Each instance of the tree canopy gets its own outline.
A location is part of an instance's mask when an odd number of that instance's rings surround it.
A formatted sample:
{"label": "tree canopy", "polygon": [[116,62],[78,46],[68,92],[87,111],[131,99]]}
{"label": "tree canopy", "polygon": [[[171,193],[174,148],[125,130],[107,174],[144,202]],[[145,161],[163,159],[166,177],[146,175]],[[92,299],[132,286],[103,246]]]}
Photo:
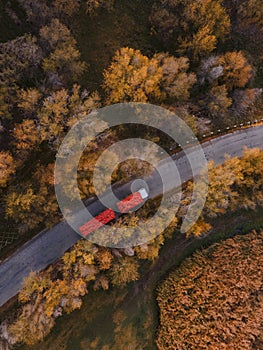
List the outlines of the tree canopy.
{"label": "tree canopy", "polygon": [[177,58],[166,53],[161,53],[154,55],[152,59],[143,55],[139,50],[135,50],[131,48],[121,48],[115,55],[109,68],[104,73],[104,88],[108,96],[107,103],[130,102],[150,102],[167,100],[167,99],[179,101],[183,101],[188,99],[190,94],[189,92],[191,88],[196,81],[195,73],[188,73],[189,66],[189,62],[188,58],[184,57]]}
{"label": "tree canopy", "polygon": [[211,52],[216,48],[218,41],[224,40],[230,31],[230,18],[222,4],[222,0],[159,0],[154,4],[150,18],[152,24],[155,32],[168,48],[171,47],[181,54],[190,54],[194,57],[203,56]]}

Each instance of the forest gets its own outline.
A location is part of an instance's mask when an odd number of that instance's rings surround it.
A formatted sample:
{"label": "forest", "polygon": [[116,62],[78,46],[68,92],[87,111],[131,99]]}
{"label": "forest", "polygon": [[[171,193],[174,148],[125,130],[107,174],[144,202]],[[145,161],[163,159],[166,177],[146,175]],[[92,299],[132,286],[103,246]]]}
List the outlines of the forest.
{"label": "forest", "polygon": [[[241,125],[249,126],[262,118],[263,98],[262,90],[263,68],[263,8],[260,0],[149,0],[145,1],[133,0],[0,0],[0,196],[1,200],[0,239],[1,260],[43,229],[51,227],[62,220],[54,190],[54,168],[57,151],[67,133],[76,122],[89,115],[91,128],[105,123],[91,113],[103,107],[122,102],[138,102],[155,104],[175,113],[188,124],[200,140],[206,135]],[[262,301],[256,292],[259,288],[253,284],[253,275],[245,275],[239,259],[234,267],[229,259],[229,251],[240,259],[248,244],[252,247],[245,257],[248,270],[260,263],[260,242],[263,233],[254,231],[244,238],[235,238],[205,252],[196,254],[159,286],[157,297],[160,309],[160,324],[156,343],[159,349],[194,348],[196,339],[203,342],[200,349],[210,344],[212,349],[224,348],[228,342],[239,349],[250,349],[254,341],[259,341],[260,317],[255,312],[255,303],[259,306]],[[32,345],[44,339],[55,325],[56,319],[81,307],[83,297],[91,290],[121,288],[140,279],[142,261],[155,262],[166,242],[179,234],[179,226],[190,204],[193,182],[188,182],[185,186],[180,208],[169,227],[155,239],[143,245],[132,248],[130,252],[98,246],[82,239],[58,261],[42,272],[29,274],[18,297],[19,306],[10,318],[9,330],[16,344]],[[186,236],[198,238],[208,234],[213,227],[213,220],[241,209],[254,210],[262,206],[263,152],[259,149],[244,149],[243,157],[226,158],[223,165],[209,164],[209,187],[207,199],[202,215]],[[204,336],[202,327],[193,330],[191,322],[197,324],[198,313],[191,315],[181,309],[180,322],[190,323],[181,330],[180,324],[167,319],[168,311],[177,308],[177,294],[190,287],[191,279],[185,281],[183,275],[193,278],[201,272],[207,273],[207,260],[211,265],[210,285],[217,283],[213,276],[229,268],[229,283],[234,283],[238,275],[247,277],[242,308],[248,314],[242,321],[238,308],[232,325],[226,323],[230,339],[223,339],[218,331],[217,319],[209,319],[210,335]],[[93,196],[95,192],[91,174],[101,153],[118,140],[132,137],[132,130],[118,127],[110,129],[85,148],[78,167],[78,187],[82,199]],[[118,228],[135,227],[139,221],[147,220],[158,205],[158,199],[148,201],[146,205],[136,212],[123,217],[111,226],[112,232]],[[121,164],[112,175],[112,182],[125,182],[137,175],[149,175],[149,170],[144,163],[131,161]],[[158,132],[146,128],[139,131],[140,136],[164,146],[169,154],[178,151],[178,146]],[[203,304],[209,298],[215,314],[220,303],[206,292],[206,283],[200,279],[199,289],[192,291],[193,295],[201,294]],[[169,283],[177,286],[173,292],[173,303],[166,303],[165,291]],[[177,331],[180,341],[166,333],[169,328]],[[258,254],[258,262],[251,262],[248,254]],[[158,227],[148,227],[149,232],[158,232]],[[243,333],[238,330],[243,323],[247,324]],[[186,298],[189,303],[196,303],[196,299]],[[247,339],[248,332],[255,338]],[[248,322],[251,313],[255,319]],[[233,337],[241,339],[238,345]],[[221,312],[225,315],[228,311],[224,308]],[[161,220],[166,221],[165,211]],[[247,296],[251,290],[252,300]]]}
{"label": "forest", "polygon": [[[25,0],[21,0],[14,4],[1,1],[3,15],[7,14],[25,32],[20,35],[0,44],[0,62],[1,69],[0,84],[1,148],[0,157],[1,181],[1,201],[3,205],[3,226],[20,233],[38,230],[44,226],[49,227],[59,220],[60,216],[54,194],[52,177],[56,151],[71,125],[93,110],[113,103],[134,101],[158,104],[172,110],[187,122],[199,136],[209,131],[251,121],[261,117],[262,105],[262,90],[260,86],[262,71],[261,37],[262,33],[262,7],[259,1],[240,1],[229,4],[218,0],[196,1],[159,1],[145,4],[144,12],[149,11],[147,27],[149,31],[147,39],[155,42],[162,50],[126,47],[121,47],[114,52],[110,60],[101,67],[101,80],[95,89],[87,89],[88,83],[81,85],[82,81],[88,81],[92,63],[83,60],[82,43],[78,42],[76,19],[81,12],[85,14],[86,22],[105,16],[111,17],[121,4],[107,1],[39,1],[35,3]],[[79,168],[79,185],[83,197],[94,193],[91,177],[87,174],[98,158],[98,152],[123,136],[120,130],[112,130],[105,136],[103,144],[97,142],[89,146],[82,158]],[[125,172],[121,171],[111,180],[116,181],[123,177]],[[127,13],[133,5],[128,1],[124,1]],[[183,18],[175,18],[175,14],[179,9]],[[203,16],[209,19],[204,27],[202,20]]]}

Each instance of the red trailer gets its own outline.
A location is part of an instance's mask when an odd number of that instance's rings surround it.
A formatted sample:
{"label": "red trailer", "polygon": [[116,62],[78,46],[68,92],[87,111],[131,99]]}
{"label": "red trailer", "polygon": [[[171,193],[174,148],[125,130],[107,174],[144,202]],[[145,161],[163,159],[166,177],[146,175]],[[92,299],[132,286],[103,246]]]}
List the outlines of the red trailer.
{"label": "red trailer", "polygon": [[87,235],[101,227],[106,224],[112,220],[116,218],[115,212],[111,209],[107,209],[94,218],[90,220],[79,228],[80,231],[83,236],[87,236]]}
{"label": "red trailer", "polygon": [[119,210],[121,213],[125,213],[129,211],[131,209],[142,203],[143,203],[144,199],[148,197],[148,194],[146,190],[142,188],[138,191],[130,195],[117,203],[117,206]]}

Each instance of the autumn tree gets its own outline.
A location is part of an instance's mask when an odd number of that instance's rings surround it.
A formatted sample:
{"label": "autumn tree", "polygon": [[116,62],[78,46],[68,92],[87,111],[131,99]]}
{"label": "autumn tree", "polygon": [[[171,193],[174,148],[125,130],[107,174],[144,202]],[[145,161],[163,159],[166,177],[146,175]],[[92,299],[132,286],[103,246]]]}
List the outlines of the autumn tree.
{"label": "autumn tree", "polygon": [[75,46],[76,45],[76,41],[74,37],[72,35],[68,27],[64,24],[60,22],[58,18],[53,18],[49,24],[41,28],[39,34],[41,39],[47,50],[55,50],[58,46],[67,45],[71,45]]}
{"label": "autumn tree", "polygon": [[161,247],[164,243],[164,236],[161,234],[154,239],[144,244],[140,245],[136,247],[135,248],[136,255],[138,259],[146,259],[152,261],[154,261],[157,257],[158,259],[160,249]]}
{"label": "autumn tree", "polygon": [[25,151],[36,149],[36,146],[40,144],[42,142],[42,138],[40,134],[35,121],[31,119],[25,119],[22,123],[18,124],[15,124],[14,130],[13,131],[13,135],[15,139],[15,145],[18,150],[27,150]]}
{"label": "autumn tree", "polygon": [[40,274],[37,273],[32,271],[23,281],[23,290],[22,288],[19,294],[19,301],[23,303],[29,302],[37,293],[41,293],[49,287],[51,283],[51,281],[46,277],[43,278]]}
{"label": "autumn tree", "polygon": [[47,227],[50,227],[59,221],[60,217],[58,210],[58,205],[54,190],[54,164],[51,163],[47,165],[39,165],[33,175],[33,181],[35,185],[37,196],[37,202],[34,209],[42,219]]}
{"label": "autumn tree", "polygon": [[[22,342],[28,345],[32,345],[43,339],[48,334],[55,323],[55,319],[61,316],[63,312],[69,313],[81,307],[82,303],[81,297],[87,294],[87,282],[94,280],[97,270],[93,264],[94,260],[93,255],[97,250],[88,241],[80,240],[72,250],[64,255],[58,271],[62,278],[55,278],[54,271],[52,271],[52,267],[43,272],[37,273],[31,273],[24,281],[24,286],[18,297],[21,304],[21,309],[17,319],[9,328],[9,331],[13,336],[16,342]],[[102,286],[106,289],[106,281],[102,278],[100,282]]]}
{"label": "autumn tree", "polygon": [[202,62],[198,75],[199,77],[199,82],[202,84],[207,83],[213,85],[226,85],[227,91],[231,91],[235,88],[240,88],[244,87],[252,76],[253,72],[252,68],[249,64],[243,52],[239,51],[240,52],[235,51],[231,52],[228,52],[223,55],[219,56],[212,56]]}
{"label": "autumn tree", "polygon": [[[171,238],[177,227],[179,220],[184,217],[192,198],[193,183],[189,182],[184,190],[180,211],[167,228],[167,214],[178,199],[178,193],[171,196],[165,208],[161,208],[158,219],[153,222],[148,222],[144,229],[138,226],[138,222],[151,216],[152,205],[150,200],[135,213],[124,216],[111,227],[113,234],[117,228],[122,228],[121,237],[117,243],[127,242],[126,231],[127,227],[134,228],[134,232],[146,242],[128,250],[109,249],[95,245],[84,239],[78,241],[61,259],[58,263],[39,275],[31,274],[19,296],[22,305],[21,313],[10,329],[17,340],[30,344],[36,343],[49,333],[57,317],[81,307],[82,301],[81,297],[87,293],[90,286],[95,290],[101,289],[108,290],[111,285],[120,287],[139,278],[139,259],[146,259],[152,261],[158,256],[160,248],[167,238]],[[240,289],[231,294],[231,298],[224,293],[229,290],[232,281],[234,287],[241,288],[242,295],[250,295],[251,287],[257,283],[254,277],[255,267],[250,265],[255,257],[260,258],[260,244],[254,251],[254,242],[258,239],[255,234],[244,245],[238,246],[239,242],[232,240],[219,251],[213,248],[206,254],[196,255],[199,260],[190,266],[191,273],[189,273],[187,263],[181,266],[183,279],[172,279],[173,288],[164,287],[159,302],[165,300],[170,318],[166,318],[166,310],[161,311],[161,322],[167,321],[159,332],[158,345],[165,339],[165,349],[171,345],[171,349],[175,348],[171,332],[167,335],[167,327],[177,327],[174,333],[182,346],[196,349],[196,334],[202,334],[203,347],[221,337],[214,337],[215,332],[223,328],[228,331],[228,319],[223,319],[225,310],[232,318],[234,305],[232,297],[240,297]],[[262,191],[263,187],[262,161],[263,151],[256,149],[250,150],[246,149],[243,158],[227,157],[223,165],[209,164],[209,187],[206,204],[202,215],[187,234],[198,237],[208,232],[212,225],[209,219],[225,214],[229,210],[233,211],[240,208],[252,208],[263,203]],[[34,184],[37,180],[41,184],[40,188],[52,183],[52,165],[47,168],[40,166],[34,177]],[[231,325],[236,335],[227,341],[233,342],[241,334],[242,340],[245,333],[240,326],[240,314],[244,315],[243,310],[238,310],[235,326]],[[175,285],[181,293],[187,291],[188,294],[178,297],[179,305],[175,297],[171,298]],[[213,295],[218,295],[219,287],[226,300],[225,305],[216,301]],[[116,331],[126,332],[118,323],[122,315],[115,316]],[[196,322],[196,318],[203,317],[203,323],[208,322],[204,328],[207,333],[203,334],[203,327],[199,328],[200,322]],[[216,287],[217,292],[207,298],[207,292],[202,285],[210,289]],[[215,277],[215,269],[219,266],[220,285]],[[103,228],[99,231],[102,236],[104,244],[108,243]],[[184,276],[196,278],[193,286]],[[209,269],[209,278],[203,279],[205,268]],[[226,275],[226,281],[222,281],[222,270],[230,272]],[[177,317],[170,317],[173,310],[180,311]],[[189,327],[182,329],[182,320],[189,323]],[[116,337],[114,346],[119,350],[120,342]],[[244,286],[240,284],[240,276],[245,276]],[[201,182],[198,195],[203,195]],[[170,307],[171,300],[176,303],[176,307]],[[247,311],[254,315],[254,310],[249,307]],[[34,203],[28,193],[29,204]],[[160,234],[163,223],[166,229]],[[40,200],[42,208],[47,203]],[[225,344],[221,338],[220,349]],[[216,315],[211,322],[211,313]],[[248,246],[253,259],[248,254]],[[218,314],[218,304],[222,313]],[[213,328],[214,332],[206,331]],[[231,309],[229,314],[229,304]]]}
{"label": "autumn tree", "polygon": [[153,25],[155,31],[167,47],[175,48],[180,53],[190,53],[195,57],[207,55],[215,49],[218,41],[223,41],[230,30],[230,20],[221,0],[199,0],[195,1],[191,0],[159,0],[154,5],[151,13],[150,20]]}
{"label": "autumn tree", "polygon": [[80,52],[73,46],[64,45],[54,50],[56,51],[51,53],[49,57],[43,60],[43,67],[44,71],[54,73],[59,75],[57,76],[61,76],[65,80],[76,81],[80,77],[84,71],[86,66],[84,62],[81,62],[80,57]]}
{"label": "autumn tree", "polygon": [[[34,192],[32,188],[28,188],[28,189],[22,192],[13,191],[8,194],[5,199],[6,205],[6,216],[13,219],[17,223],[19,223],[26,226],[26,229],[31,229],[41,222],[41,218],[33,211],[37,198],[37,196]],[[23,225],[20,230],[24,229]]]}
{"label": "autumn tree", "polygon": [[[234,211],[242,208],[255,210],[257,206],[261,206],[263,202],[262,195],[262,170],[259,164],[262,160],[263,152],[259,149],[249,149],[245,148],[242,157],[232,157],[226,156],[224,163],[216,165],[212,162],[209,162],[208,167],[209,183],[205,206],[200,217],[191,229],[186,233],[189,235],[199,236],[208,232],[211,228],[211,219],[223,215],[229,211]],[[180,217],[184,217],[191,201],[191,194],[193,190],[193,182],[189,181],[185,189],[178,215]],[[202,183],[201,181],[197,195],[203,197]]]}
{"label": "autumn tree", "polygon": [[9,331],[12,336],[17,343],[23,343],[29,345],[35,344],[39,341],[43,340],[46,335],[50,332],[53,327],[55,323],[55,319],[52,317],[48,317],[44,312],[44,306],[39,301],[35,304],[26,304],[23,309],[22,312],[16,322],[15,322],[9,327]]}
{"label": "autumn tree", "polygon": [[157,59],[151,59],[141,54],[139,50],[135,50],[131,48],[122,48],[116,53],[110,66],[104,73],[104,86],[105,90],[108,95],[107,102],[108,104],[122,102],[128,102],[132,101],[137,102],[146,102],[151,98],[156,98],[160,97],[160,93],[158,85],[162,74],[161,68],[158,65]]}
{"label": "autumn tree", "polygon": [[[202,94],[200,97],[199,103],[202,113],[213,119],[214,126],[221,126],[229,123],[235,114],[240,117],[239,113],[242,109],[242,99],[245,98],[245,93],[240,90],[240,88],[244,88],[252,77],[253,73],[252,67],[249,64],[243,52],[233,51],[235,52],[228,52],[223,55],[217,56],[211,56],[208,58],[203,60],[197,74],[198,78],[198,82],[202,88]],[[249,104],[249,97],[253,98],[252,90],[251,93],[246,96],[247,104]],[[254,102],[251,98],[251,108],[255,105],[256,95],[255,94]],[[260,91],[256,92],[255,93],[260,97]],[[233,105],[233,97],[235,97],[235,102]],[[240,101],[236,100],[239,95]]]}
{"label": "autumn tree", "polygon": [[23,114],[27,116],[34,116],[40,104],[40,102],[42,95],[40,91],[36,88],[27,88],[29,89],[24,89],[18,90],[17,95],[18,95],[17,100],[18,98],[17,106],[22,109],[24,113]]}
{"label": "autumn tree", "polygon": [[26,34],[17,38],[0,44],[0,64],[1,68],[0,77],[0,85],[11,86],[16,83],[21,81],[22,79],[26,80],[33,76],[36,71],[40,66],[42,58],[42,52],[37,42],[37,38],[30,34]]}
{"label": "autumn tree", "polygon": [[237,9],[238,15],[241,19],[241,21],[247,21],[250,23],[256,24],[260,26],[262,26],[263,22],[263,13],[262,2],[259,0],[244,0],[242,1],[238,1],[236,7],[237,5]]}
{"label": "autumn tree", "polygon": [[244,90],[236,89],[233,93],[232,97],[233,101],[231,108],[231,113],[237,117],[240,118],[245,118],[250,120],[253,121],[258,118],[256,117],[261,114],[261,109],[263,93],[263,89],[257,88],[251,89],[249,88]]}
{"label": "autumn tree", "polygon": [[26,182],[17,189],[11,187],[5,198],[6,210],[6,216],[13,219],[17,223],[19,224],[19,230],[23,232],[36,227],[43,221],[48,228],[57,222],[58,222],[60,217],[58,211],[58,206],[54,191],[54,181],[53,179],[54,167],[53,163],[46,166],[39,166],[34,174],[32,183]]}
{"label": "autumn tree", "polygon": [[100,103],[98,93],[89,94],[87,91],[81,91],[80,86],[74,85],[71,90],[61,89],[54,92],[49,96],[40,98],[40,94],[35,89],[23,90],[19,92],[19,101],[18,105],[24,114],[35,119],[25,119],[21,124],[16,124],[13,133],[15,140],[16,147],[20,150],[33,150],[36,145],[46,141],[52,149],[58,147],[62,138],[64,137],[66,130],[79,120],[86,116],[93,110],[99,107]]}
{"label": "autumn tree", "polygon": [[263,160],[263,152],[258,148],[253,149],[245,148],[243,156],[240,159],[240,166],[242,171],[240,176],[236,176],[236,181],[232,189],[239,193],[239,195],[236,200],[238,207],[255,209],[257,205],[258,206],[262,206],[263,202],[263,170],[261,165]]}
{"label": "autumn tree", "polygon": [[156,101],[169,99],[174,100],[187,100],[189,97],[189,91],[196,80],[194,73],[188,73],[189,65],[189,60],[184,57],[177,58],[164,53],[157,54],[151,59],[141,54],[139,50],[135,50],[130,48],[123,48],[116,53],[111,65],[104,73],[104,87],[108,95],[107,103],[127,102],[131,101],[138,102]]}
{"label": "autumn tree", "polygon": [[11,175],[15,173],[15,162],[10,152],[6,151],[1,151],[0,154],[0,187],[4,187],[6,186],[9,179],[10,179]]}
{"label": "autumn tree", "polygon": [[120,259],[114,263],[112,267],[110,272],[111,276],[111,282],[114,286],[118,286],[120,287],[125,285],[130,282],[137,280],[139,277],[139,273],[138,271],[139,265],[137,261],[133,259],[128,257],[123,257],[125,258]]}
{"label": "autumn tree", "polygon": [[90,95],[80,90],[80,86],[74,85],[71,91],[64,89],[58,90],[51,95],[44,99],[40,108],[37,113],[40,134],[43,139],[48,141],[52,145],[59,145],[61,137],[64,137],[64,133],[66,129],[79,119],[83,118],[99,105],[99,96],[95,93]]}
{"label": "autumn tree", "polygon": [[193,85],[196,81],[195,73],[186,73],[189,69],[189,60],[185,57],[181,57],[177,58],[164,53],[161,53],[154,56],[159,62],[159,64],[162,70],[162,76],[160,84],[162,90],[164,94],[164,98],[176,99],[178,101],[183,100],[187,100],[190,94],[189,91]]}
{"label": "autumn tree", "polygon": [[206,99],[204,102],[208,110],[209,115],[213,118],[220,117],[223,119],[224,114],[226,114],[228,109],[231,105],[232,103],[232,99],[228,96],[227,89],[225,85],[220,85],[222,86],[214,86],[208,94]]}
{"label": "autumn tree", "polygon": [[105,248],[102,247],[98,252],[96,255],[96,258],[98,262],[100,270],[106,270],[110,269],[111,266],[113,261],[113,256],[110,251],[109,249]]}
{"label": "autumn tree", "polygon": [[27,21],[32,24],[36,27],[41,26],[48,22],[52,17],[54,14],[51,8],[46,0],[33,1],[29,0],[20,0],[19,3],[25,12],[27,17]]}
{"label": "autumn tree", "polygon": [[247,61],[242,51],[234,51],[232,52],[228,52],[218,58],[218,64],[222,66],[224,74],[219,77],[219,83],[225,84],[229,91],[233,89],[233,88],[237,88],[244,87],[252,76],[252,68]]}
{"label": "autumn tree", "polygon": [[217,56],[212,55],[212,56],[202,60],[200,67],[197,74],[198,78],[198,82],[200,85],[207,84],[214,85],[218,83],[218,78],[222,76],[224,74],[224,70],[223,66],[219,64],[219,57]]}
{"label": "autumn tree", "polygon": [[[43,61],[42,66],[45,72],[55,74],[62,78],[64,82],[73,82],[77,80],[81,75],[84,71],[86,67],[85,63],[81,61],[80,57],[81,55],[79,51],[76,46],[76,41],[72,35],[69,29],[56,18],[50,22],[50,24],[45,26],[40,29],[40,36],[43,42],[49,53],[48,57],[45,57]],[[47,44],[46,46],[45,41]]]}
{"label": "autumn tree", "polygon": [[96,290],[94,291],[101,289],[106,290],[110,289],[109,288],[110,283],[109,278],[104,275],[99,275],[101,276],[98,276],[94,282],[93,289],[94,290]]}

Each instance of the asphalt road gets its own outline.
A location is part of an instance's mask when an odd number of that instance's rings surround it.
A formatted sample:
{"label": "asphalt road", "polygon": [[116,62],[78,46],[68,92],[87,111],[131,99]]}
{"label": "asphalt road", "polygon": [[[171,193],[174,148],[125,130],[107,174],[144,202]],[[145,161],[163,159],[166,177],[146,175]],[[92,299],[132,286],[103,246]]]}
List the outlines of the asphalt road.
{"label": "asphalt road", "polygon": [[[7,302],[10,298],[17,294],[21,288],[23,279],[32,271],[40,271],[58,259],[66,251],[79,240],[79,235],[65,222],[61,222],[49,230],[44,230],[17,250],[13,255],[1,263],[0,268],[0,306]],[[203,143],[202,146],[207,160],[213,160],[217,164],[223,163],[226,153],[233,157],[242,155],[244,146],[251,148],[258,147],[263,149],[263,125],[246,129],[238,130],[230,134],[224,135]],[[189,180],[193,177],[191,167],[184,152],[178,152],[173,158],[180,173],[180,177],[182,182]],[[152,197],[162,193],[163,187],[161,180],[156,172],[146,180]],[[94,215],[98,214],[103,208],[96,198],[92,198],[87,201],[87,208]],[[116,189],[116,196],[124,197],[130,190],[131,182]],[[165,160],[160,163],[163,172],[170,173],[170,165]],[[192,150],[194,155],[195,149]]]}

